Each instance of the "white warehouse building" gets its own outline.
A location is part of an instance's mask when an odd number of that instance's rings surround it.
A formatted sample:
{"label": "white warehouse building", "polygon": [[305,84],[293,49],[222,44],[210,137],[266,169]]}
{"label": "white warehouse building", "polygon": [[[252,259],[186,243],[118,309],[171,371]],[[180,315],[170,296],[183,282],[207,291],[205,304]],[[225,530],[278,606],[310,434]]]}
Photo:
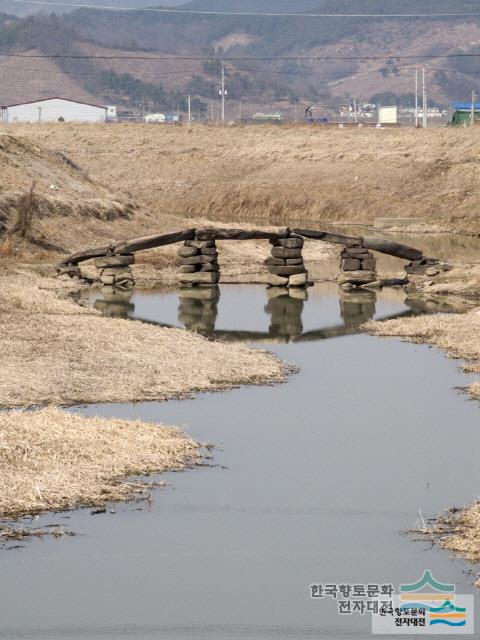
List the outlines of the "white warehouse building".
{"label": "white warehouse building", "polygon": [[52,97],[35,101],[3,106],[1,106],[1,121],[3,124],[14,123],[39,123],[66,122],[89,123],[105,123],[107,119],[107,107],[91,104],[69,99],[65,99],[57,97]]}

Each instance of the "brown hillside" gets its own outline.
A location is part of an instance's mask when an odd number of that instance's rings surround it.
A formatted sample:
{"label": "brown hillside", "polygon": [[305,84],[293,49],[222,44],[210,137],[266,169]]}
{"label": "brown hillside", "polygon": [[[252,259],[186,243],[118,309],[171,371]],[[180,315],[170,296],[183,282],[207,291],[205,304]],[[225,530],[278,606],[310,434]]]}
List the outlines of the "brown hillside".
{"label": "brown hillside", "polygon": [[[295,62],[242,60],[227,62],[227,72],[232,76],[239,70],[245,80],[256,86],[256,93],[246,88],[232,92],[227,102],[228,117],[237,117],[241,97],[244,116],[262,108],[281,107],[286,114],[291,110],[287,97],[294,95],[304,104],[314,102],[324,106],[328,115],[344,101],[355,97],[360,101],[368,101],[374,94],[392,91],[400,96],[414,92],[413,67],[426,65],[429,99],[445,106],[455,100],[467,100],[478,81],[478,66],[467,59],[422,58],[422,56],[452,54],[477,54],[480,41],[480,24],[478,20],[443,22],[438,20],[365,23],[359,38],[358,29],[337,32],[339,37],[291,39],[288,33],[272,31],[269,36],[245,32],[232,24],[226,25],[221,38],[214,37],[207,24],[201,20],[195,30],[197,41],[188,43],[179,24],[157,24],[159,32],[148,23],[135,14],[126,21],[124,14],[107,15],[85,12],[82,17],[69,17],[73,30],[61,19],[50,25],[47,19],[38,22],[31,36],[38,44],[23,43],[19,36],[10,43],[11,51],[26,56],[63,52],[80,56],[101,56],[96,60],[3,57],[0,67],[1,103],[7,104],[57,95],[82,100],[138,107],[139,94],[132,95],[102,83],[101,72],[112,71],[119,75],[127,73],[144,82],[184,96],[192,76],[200,76],[206,84],[200,97],[206,103],[218,96],[208,83],[219,84],[219,77],[205,73],[201,60],[176,60],[175,56],[194,56],[223,47],[227,56],[263,57],[271,51],[271,41],[275,41],[281,54],[300,59]],[[169,98],[161,106],[162,110],[174,109],[174,98]],[[52,29],[58,31],[59,44],[51,43]],[[166,56],[166,60],[134,59],[139,56],[156,58]],[[378,56],[382,59],[355,59],[359,56]],[[388,60],[383,57],[392,55],[403,57]]]}
{"label": "brown hillside", "polygon": [[[384,60],[360,60],[356,62],[330,61],[314,65],[329,80],[328,86],[333,96],[347,95],[366,100],[375,93],[391,91],[400,95],[414,92],[414,67],[420,68],[425,65],[429,98],[441,104],[448,104],[456,100],[468,99],[468,94],[452,93],[452,87],[439,84],[436,70],[450,68],[451,62],[440,57],[427,60],[420,59],[422,55],[477,51],[480,40],[480,24],[469,22],[447,25],[440,22],[430,21],[422,24],[416,23],[398,24],[393,28],[387,25],[369,27],[365,29],[362,39],[348,38],[341,39],[332,44],[304,52],[304,55],[341,57],[356,56],[380,56],[398,54],[412,59]],[[466,73],[459,74],[446,71],[450,80],[472,83],[472,87],[477,85],[477,81]],[[419,61],[414,60],[419,55]]]}
{"label": "brown hillside", "polygon": [[[0,101],[2,105],[6,105],[58,96],[89,102],[95,102],[95,97],[83,88],[82,80],[83,76],[70,76],[58,66],[54,60],[46,58],[36,58],[24,59],[17,57],[4,57],[0,65]],[[42,52],[34,50],[25,51],[23,55],[38,55]]]}

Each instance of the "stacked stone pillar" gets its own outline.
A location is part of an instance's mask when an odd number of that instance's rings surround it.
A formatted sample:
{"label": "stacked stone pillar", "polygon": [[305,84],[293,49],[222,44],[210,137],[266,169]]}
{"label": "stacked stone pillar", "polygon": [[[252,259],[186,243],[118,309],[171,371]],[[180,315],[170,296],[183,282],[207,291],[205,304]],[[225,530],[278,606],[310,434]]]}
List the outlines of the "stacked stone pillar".
{"label": "stacked stone pillar", "polygon": [[340,275],[340,284],[345,288],[352,288],[369,284],[377,280],[376,265],[376,259],[368,249],[364,248],[361,241],[350,241],[341,252]]}
{"label": "stacked stone pillar", "polygon": [[270,240],[271,248],[271,256],[265,260],[269,273],[273,275],[271,284],[276,286],[293,287],[306,287],[308,283],[308,273],[305,267],[302,254],[304,239],[298,235],[289,237]]}
{"label": "stacked stone pillar", "polygon": [[121,290],[129,290],[133,288],[135,283],[131,267],[135,262],[135,256],[132,252],[131,254],[115,255],[106,256],[94,259],[94,263],[99,273],[99,279],[102,284],[108,286]]}
{"label": "stacked stone pillar", "polygon": [[218,260],[218,254],[215,239],[207,240],[186,240],[177,253],[180,259],[180,286],[187,287],[195,286],[208,287],[216,286],[219,281],[220,275]]}

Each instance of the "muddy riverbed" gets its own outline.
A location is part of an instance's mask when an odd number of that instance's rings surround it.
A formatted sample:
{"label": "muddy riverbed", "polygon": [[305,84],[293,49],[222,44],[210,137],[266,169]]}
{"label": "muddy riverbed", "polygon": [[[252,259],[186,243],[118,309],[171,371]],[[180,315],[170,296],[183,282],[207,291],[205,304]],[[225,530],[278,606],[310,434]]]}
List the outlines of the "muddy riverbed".
{"label": "muddy riverbed", "polygon": [[[243,387],[229,392],[204,394],[192,400],[83,406],[72,409],[86,415],[117,416],[184,425],[194,439],[216,443],[212,468],[166,475],[171,486],[154,494],[151,504],[112,505],[113,512],[91,516],[89,510],[40,517],[37,526],[55,522],[86,535],[56,540],[33,541],[21,550],[0,553],[2,616],[0,638],[169,638],[364,638],[371,634],[368,616],[338,616],[334,601],[312,601],[309,596],[310,583],[415,582],[428,567],[440,581],[456,583],[458,592],[473,593],[472,576],[465,573],[466,565],[444,551],[400,534],[401,530],[415,526],[420,514],[427,519],[453,504],[473,500],[478,493],[477,453],[480,446],[478,405],[454,389],[470,379],[436,349],[353,333],[356,325],[367,320],[411,312],[401,291],[338,298],[337,287],[322,285],[309,290],[308,297],[269,296],[262,286],[221,286],[219,295],[188,296],[185,292],[136,292],[130,300],[108,301],[96,296],[104,310],[156,323],[184,326],[235,341],[250,335],[300,370],[285,383],[269,387]],[[192,367],[209,364],[192,362]]]}

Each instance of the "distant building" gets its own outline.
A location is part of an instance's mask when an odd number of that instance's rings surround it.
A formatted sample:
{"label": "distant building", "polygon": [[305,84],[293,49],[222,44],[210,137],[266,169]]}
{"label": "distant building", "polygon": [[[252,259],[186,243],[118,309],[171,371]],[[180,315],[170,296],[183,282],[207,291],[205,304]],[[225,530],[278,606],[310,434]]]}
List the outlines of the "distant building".
{"label": "distant building", "polygon": [[397,124],[398,120],[397,106],[382,106],[378,108],[378,122],[381,126],[381,124]]}
{"label": "distant building", "polygon": [[270,121],[277,122],[282,121],[282,112],[279,110],[268,112],[257,112],[252,115],[252,120],[261,121],[265,121],[269,122]]}
{"label": "distant building", "polygon": [[105,123],[107,119],[107,107],[82,102],[74,100],[53,97],[35,101],[3,106],[0,108],[1,112],[1,121],[3,124],[14,123],[44,123],[61,122],[96,123]]}
{"label": "distant building", "polygon": [[117,108],[115,105],[108,105],[104,108],[106,108],[106,120],[109,122],[116,122],[118,121]]}
{"label": "distant building", "polygon": [[165,122],[168,124],[177,124],[181,122],[182,122],[182,117],[180,114],[176,113],[166,113],[165,116]]}
{"label": "distant building", "polygon": [[145,123],[154,124],[165,123],[166,119],[166,117],[164,113],[152,113],[150,114],[146,114],[144,118]]}
{"label": "distant building", "polygon": [[156,124],[176,124],[182,122],[182,116],[177,113],[151,113],[144,116],[145,123]]}
{"label": "distant building", "polygon": [[[471,124],[472,112],[472,103],[464,102],[465,103],[459,102],[452,105],[454,111],[450,124],[456,126],[468,126]],[[473,105],[474,124],[480,123],[480,102]]]}

